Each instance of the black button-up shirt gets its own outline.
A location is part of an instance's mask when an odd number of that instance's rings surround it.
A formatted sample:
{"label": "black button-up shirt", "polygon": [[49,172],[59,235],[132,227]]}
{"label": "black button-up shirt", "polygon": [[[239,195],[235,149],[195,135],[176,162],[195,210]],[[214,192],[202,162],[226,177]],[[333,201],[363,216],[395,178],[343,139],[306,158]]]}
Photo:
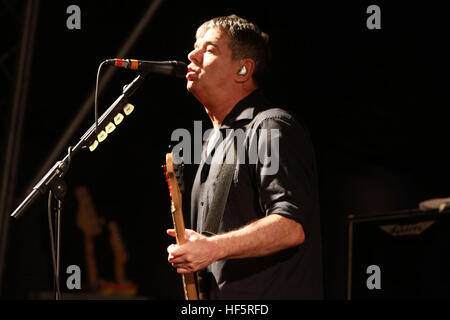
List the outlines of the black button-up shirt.
{"label": "black button-up shirt", "polygon": [[[257,89],[238,103],[226,117],[221,125],[220,132],[222,138],[212,151],[208,160],[208,140],[203,147],[202,162],[199,166],[193,186],[191,200],[191,225],[198,232],[203,232],[203,225],[213,198],[217,180],[226,149],[219,146],[230,145],[233,130],[243,129],[262,111],[270,109],[270,112],[253,122],[244,140],[236,143],[246,151],[245,158],[240,158],[236,167],[218,233],[222,233],[237,229],[270,214],[278,214],[296,221],[302,224],[306,237],[305,242],[299,246],[287,249],[271,255],[260,257],[217,261],[208,267],[215,279],[211,288],[211,298],[220,299],[323,299],[322,276],[321,241],[316,168],[313,148],[307,130],[291,114],[270,104],[265,98],[261,90]],[[258,156],[255,160],[254,145],[257,146]],[[268,153],[259,152],[266,147],[270,148]]]}

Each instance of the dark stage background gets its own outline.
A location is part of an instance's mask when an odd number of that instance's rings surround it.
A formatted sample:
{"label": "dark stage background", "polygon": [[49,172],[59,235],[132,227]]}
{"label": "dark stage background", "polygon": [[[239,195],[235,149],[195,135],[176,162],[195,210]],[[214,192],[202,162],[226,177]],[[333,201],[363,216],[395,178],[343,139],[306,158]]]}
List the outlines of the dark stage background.
{"label": "dark stage background", "polygon": [[[161,5],[126,58],[187,61],[187,55],[193,46],[196,28],[204,21],[215,16],[234,13],[253,21],[271,36],[273,67],[266,93],[275,102],[290,109],[308,125],[316,151],[320,178],[321,211],[325,265],[325,291],[328,299],[344,299],[346,290],[346,240],[345,217],[351,213],[378,213],[415,208],[425,199],[449,196],[450,158],[449,138],[448,13],[442,6],[428,2],[414,5],[410,3],[359,2],[223,1],[166,1]],[[69,187],[62,216],[61,265],[63,284],[67,266],[76,264],[85,270],[83,234],[76,224],[78,205],[73,192],[77,186],[84,185],[90,190],[98,214],[106,221],[117,220],[128,252],[127,276],[138,288],[138,296],[153,299],[183,298],[180,278],[167,262],[166,248],[172,241],[164,231],[172,226],[167,186],[161,169],[173,129],[184,128],[192,131],[194,120],[202,120],[204,129],[211,127],[203,108],[185,89],[185,80],[152,75],[132,98],[136,110],[93,152],[81,152],[73,161],[66,179]],[[97,69],[100,62],[115,55],[149,6],[148,1],[41,1],[39,11],[29,90],[22,136],[17,181],[13,204],[14,209],[28,192],[27,187],[94,87]],[[42,196],[18,221],[10,220],[2,293],[3,298],[30,298],[53,288],[46,197]],[[102,234],[95,239],[100,278],[113,281],[113,257],[105,224]],[[119,69],[99,98],[99,111],[104,111],[121,93],[122,87],[136,76],[136,72]],[[370,30],[366,27],[367,7],[375,3],[381,7],[381,30]],[[81,8],[81,30],[68,30],[66,8],[74,3]],[[0,151],[3,158],[9,126],[9,109],[2,112]],[[6,44],[13,45],[21,33],[20,21],[3,30]],[[73,146],[94,121],[94,108],[70,140]],[[4,83],[1,98],[12,102],[13,83]],[[187,167],[187,185],[191,180],[195,167]],[[15,4],[18,14],[23,13],[24,4]],[[67,154],[64,148],[57,160]],[[11,63],[17,64],[17,58],[10,58]]]}

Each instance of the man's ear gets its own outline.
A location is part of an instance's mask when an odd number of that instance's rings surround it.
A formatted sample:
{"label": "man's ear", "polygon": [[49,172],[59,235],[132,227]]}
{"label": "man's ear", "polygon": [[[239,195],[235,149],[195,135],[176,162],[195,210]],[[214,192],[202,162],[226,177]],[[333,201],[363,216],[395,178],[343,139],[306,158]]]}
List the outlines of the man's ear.
{"label": "man's ear", "polygon": [[248,81],[252,77],[255,67],[255,63],[253,59],[247,58],[245,58],[240,60],[239,68],[236,72],[235,79],[236,82],[241,83]]}

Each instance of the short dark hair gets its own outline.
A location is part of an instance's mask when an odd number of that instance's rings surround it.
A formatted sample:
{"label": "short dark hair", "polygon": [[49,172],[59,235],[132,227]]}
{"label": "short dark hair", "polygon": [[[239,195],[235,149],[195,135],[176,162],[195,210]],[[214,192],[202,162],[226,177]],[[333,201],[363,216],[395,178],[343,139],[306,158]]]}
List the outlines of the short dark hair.
{"label": "short dark hair", "polygon": [[203,23],[197,30],[197,37],[199,33],[212,27],[218,27],[230,37],[229,46],[232,51],[232,60],[247,58],[250,58],[255,61],[255,69],[252,77],[256,85],[260,86],[263,84],[270,60],[269,36],[260,30],[259,27],[245,19],[234,14],[227,16],[222,16],[214,18]]}

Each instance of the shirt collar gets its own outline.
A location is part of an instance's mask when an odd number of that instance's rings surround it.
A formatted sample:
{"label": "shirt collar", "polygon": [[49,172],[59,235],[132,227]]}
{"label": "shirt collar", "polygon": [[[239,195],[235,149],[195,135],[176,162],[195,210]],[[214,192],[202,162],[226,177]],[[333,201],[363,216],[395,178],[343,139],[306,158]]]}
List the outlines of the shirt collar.
{"label": "shirt collar", "polygon": [[238,122],[245,120],[252,120],[259,110],[261,106],[267,105],[267,101],[263,94],[262,89],[257,88],[253,91],[247,96],[237,103],[233,109],[229,112],[222,123],[220,129],[226,129],[234,126]]}

